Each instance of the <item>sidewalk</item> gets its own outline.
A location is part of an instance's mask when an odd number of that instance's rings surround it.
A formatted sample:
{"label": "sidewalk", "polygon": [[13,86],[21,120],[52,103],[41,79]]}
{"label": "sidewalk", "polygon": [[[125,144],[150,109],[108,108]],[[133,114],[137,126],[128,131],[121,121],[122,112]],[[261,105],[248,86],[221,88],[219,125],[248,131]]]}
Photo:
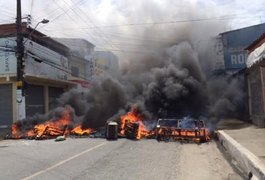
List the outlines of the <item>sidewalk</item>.
{"label": "sidewalk", "polygon": [[228,119],[220,122],[217,129],[217,134],[221,139],[221,143],[225,148],[231,156],[233,160],[236,160],[238,164],[243,164],[245,171],[249,171],[245,173],[248,173],[254,171],[258,171],[258,174],[262,174],[265,166],[265,128],[258,128],[257,126],[241,121],[233,119]]}

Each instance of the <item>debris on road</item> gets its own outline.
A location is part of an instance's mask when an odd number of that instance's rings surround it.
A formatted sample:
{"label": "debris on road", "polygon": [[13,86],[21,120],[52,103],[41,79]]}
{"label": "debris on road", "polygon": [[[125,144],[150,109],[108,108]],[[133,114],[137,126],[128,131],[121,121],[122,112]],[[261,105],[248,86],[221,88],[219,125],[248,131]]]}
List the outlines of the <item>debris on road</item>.
{"label": "debris on road", "polygon": [[66,139],[66,137],[64,136],[58,136],[55,140],[56,142],[61,141],[67,140]]}
{"label": "debris on road", "polygon": [[[46,121],[46,122],[35,125],[32,129],[23,129],[20,124],[16,123],[12,124],[12,135],[7,137],[14,139],[19,139],[23,138],[41,140],[50,139],[63,140],[67,136],[80,137],[101,138],[105,138],[109,140],[115,140],[119,138],[117,137],[139,140],[143,138],[153,138],[159,141],[167,141],[171,140],[178,141],[192,141],[198,143],[202,142],[206,142],[210,140],[210,136],[209,131],[205,126],[204,121],[186,118],[178,119],[158,119],[157,123],[153,123],[156,121],[151,121],[146,118],[137,108],[133,106],[130,111],[126,114],[121,116],[118,122],[111,121],[107,123],[105,127],[95,129],[87,128],[83,128],[81,124],[74,124],[71,114],[71,109],[65,107],[64,111],[62,115],[59,119]],[[60,138],[65,137],[62,139]]]}
{"label": "debris on road", "polygon": [[8,136],[7,137],[7,138],[14,139],[21,139],[23,138],[41,140],[48,139],[52,139],[57,137],[60,136],[70,135],[83,136],[87,136],[96,131],[90,128],[84,128],[79,124],[75,125],[73,124],[72,113],[73,113],[71,108],[67,107],[65,107],[63,112],[60,118],[58,119],[52,119],[43,123],[38,124],[36,125],[32,128],[31,129],[23,128],[23,125],[18,122],[13,124],[12,127],[12,135]]}

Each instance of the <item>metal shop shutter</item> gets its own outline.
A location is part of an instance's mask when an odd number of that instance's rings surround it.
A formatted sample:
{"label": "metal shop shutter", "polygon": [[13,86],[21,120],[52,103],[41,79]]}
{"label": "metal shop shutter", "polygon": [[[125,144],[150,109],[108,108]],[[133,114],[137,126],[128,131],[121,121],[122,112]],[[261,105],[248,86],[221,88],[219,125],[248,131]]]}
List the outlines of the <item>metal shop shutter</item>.
{"label": "metal shop shutter", "polygon": [[44,95],[44,88],[43,86],[31,85],[29,84],[26,90],[26,116],[28,117],[32,116],[37,113],[42,114],[46,113],[45,112]]}
{"label": "metal shop shutter", "polygon": [[0,125],[11,125],[13,121],[13,114],[12,97],[12,84],[0,84]]}
{"label": "metal shop shutter", "polygon": [[57,104],[57,98],[58,98],[63,94],[64,90],[61,88],[53,87],[49,87],[49,110],[51,110],[55,108],[56,108]]}

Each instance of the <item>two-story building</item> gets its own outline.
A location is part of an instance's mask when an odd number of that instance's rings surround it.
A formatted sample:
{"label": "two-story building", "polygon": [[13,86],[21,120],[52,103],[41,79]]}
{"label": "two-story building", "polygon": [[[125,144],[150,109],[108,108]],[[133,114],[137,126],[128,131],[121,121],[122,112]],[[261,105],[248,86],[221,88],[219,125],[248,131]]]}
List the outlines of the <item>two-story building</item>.
{"label": "two-story building", "polygon": [[114,76],[118,75],[119,69],[119,60],[117,56],[111,52],[109,51],[95,51],[94,71],[94,75],[99,75],[103,73],[105,73]]}
{"label": "two-story building", "polygon": [[85,88],[89,88],[90,86],[89,82],[91,81],[93,75],[94,61],[94,50],[95,46],[91,43],[88,41],[84,39],[72,38],[54,38],[58,41],[65,45],[70,49],[70,53],[68,58],[69,68],[70,72],[71,70],[71,74],[68,79],[68,80],[79,84],[81,87]]}
{"label": "two-story building", "polygon": [[16,38],[17,35],[16,30],[16,24],[4,24],[0,25],[0,125],[10,125],[15,121],[22,118],[34,115],[36,113],[44,114],[55,107],[57,98],[66,90],[74,86],[76,84],[68,81],[68,76],[70,73],[68,69],[68,64],[69,48],[66,46],[38,31],[28,27],[26,23],[22,23],[22,27],[24,51],[24,57],[23,57],[25,64],[24,74],[25,84],[25,97],[21,98],[17,93],[17,62],[16,51],[17,47]]}

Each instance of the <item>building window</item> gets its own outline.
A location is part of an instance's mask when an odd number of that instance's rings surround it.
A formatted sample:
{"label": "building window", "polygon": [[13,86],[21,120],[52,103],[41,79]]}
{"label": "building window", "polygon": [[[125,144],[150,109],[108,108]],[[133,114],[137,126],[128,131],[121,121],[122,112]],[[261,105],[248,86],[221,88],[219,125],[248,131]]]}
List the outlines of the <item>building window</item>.
{"label": "building window", "polygon": [[71,75],[75,77],[79,77],[79,68],[74,66],[71,66]]}

